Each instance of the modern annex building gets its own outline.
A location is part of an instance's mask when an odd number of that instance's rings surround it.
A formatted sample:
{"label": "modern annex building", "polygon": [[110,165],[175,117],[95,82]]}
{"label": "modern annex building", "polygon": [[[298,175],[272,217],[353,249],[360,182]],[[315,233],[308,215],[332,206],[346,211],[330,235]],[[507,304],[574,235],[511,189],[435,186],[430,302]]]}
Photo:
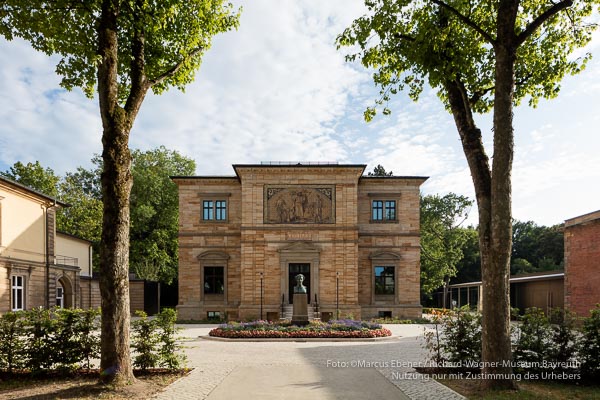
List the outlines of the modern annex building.
{"label": "modern annex building", "polygon": [[262,316],[271,319],[280,318],[292,301],[294,278],[299,272],[304,275],[311,309],[320,312],[324,319],[335,315],[360,317],[389,316],[417,317],[421,315],[420,284],[419,186],[428,178],[408,176],[380,177],[363,176],[366,165],[346,165],[331,163],[265,163],[246,165],[232,165],[236,176],[184,176],[172,177],[179,189],[179,315],[181,319],[202,319],[214,317],[233,319],[250,319]]}

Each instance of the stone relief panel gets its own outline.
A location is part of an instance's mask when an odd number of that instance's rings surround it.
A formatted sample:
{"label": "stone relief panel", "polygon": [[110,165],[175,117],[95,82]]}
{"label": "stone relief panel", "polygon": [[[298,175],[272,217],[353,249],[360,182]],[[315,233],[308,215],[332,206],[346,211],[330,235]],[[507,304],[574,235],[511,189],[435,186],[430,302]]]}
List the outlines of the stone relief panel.
{"label": "stone relief panel", "polygon": [[319,185],[289,185],[287,186],[265,186],[264,191],[264,223],[271,224],[331,224],[335,223],[335,186]]}

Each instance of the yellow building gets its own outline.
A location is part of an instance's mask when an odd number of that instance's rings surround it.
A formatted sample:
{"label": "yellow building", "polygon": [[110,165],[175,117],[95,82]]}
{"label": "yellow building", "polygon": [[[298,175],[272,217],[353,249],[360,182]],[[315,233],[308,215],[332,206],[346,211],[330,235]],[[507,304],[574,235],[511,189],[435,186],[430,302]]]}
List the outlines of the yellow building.
{"label": "yellow building", "polygon": [[55,220],[56,210],[67,205],[55,199],[13,181],[0,177],[0,314],[9,311],[53,306],[72,307],[81,306],[80,275],[91,276],[91,242],[56,232]]}
{"label": "yellow building", "polygon": [[428,178],[408,176],[380,177],[363,176],[366,165],[297,163],[265,163],[233,166],[236,176],[208,176],[172,177],[179,188],[179,316],[184,319],[202,319],[216,317],[235,319],[269,318],[274,319],[290,314],[295,275],[304,274],[311,312],[325,319],[339,315],[367,318],[381,316],[417,317],[421,315],[420,294],[420,258],[419,187]]}

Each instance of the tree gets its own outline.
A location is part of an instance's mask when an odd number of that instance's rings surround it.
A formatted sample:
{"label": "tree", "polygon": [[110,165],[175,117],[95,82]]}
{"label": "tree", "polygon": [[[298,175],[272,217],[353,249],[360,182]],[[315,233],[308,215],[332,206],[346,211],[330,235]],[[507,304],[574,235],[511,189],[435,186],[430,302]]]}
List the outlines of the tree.
{"label": "tree", "polygon": [[129,294],[128,281],[129,247],[129,203],[132,184],[131,155],[128,146],[130,132],[148,90],[159,94],[171,87],[182,89],[192,81],[213,36],[238,26],[239,14],[232,5],[223,1],[181,0],[148,1],[96,0],[84,1],[62,0],[6,0],[0,4],[0,33],[8,39],[19,37],[29,41],[34,48],[47,54],[61,57],[56,70],[62,77],[61,85],[68,90],[80,86],[90,98],[97,89],[102,124],[103,168],[101,178],[103,216],[100,252],[100,284],[102,303],[101,358],[102,381],[122,385],[134,380],[129,352]]}
{"label": "tree", "polygon": [[[511,274],[515,274],[523,272],[531,272],[553,270],[557,270],[563,268],[564,250],[564,242],[563,233],[559,225],[549,227],[545,226],[540,226],[532,221],[523,222],[516,220],[513,224],[513,241],[511,269]],[[528,263],[518,262],[514,261],[518,259],[524,260]]]}
{"label": "tree", "polygon": [[[511,242],[511,178],[514,136],[512,120],[514,106],[528,96],[530,105],[535,106],[540,98],[553,98],[558,94],[560,81],[567,74],[577,74],[584,66],[589,54],[580,59],[568,58],[573,50],[589,42],[595,25],[584,22],[599,0],[582,1],[564,0],[549,3],[541,0],[510,0],[486,1],[430,0],[417,3],[407,0],[366,0],[369,14],[357,19],[337,39],[338,46],[357,46],[357,52],[347,56],[348,61],[360,60],[365,67],[375,69],[374,81],[381,89],[377,105],[387,104],[391,96],[407,88],[411,99],[417,100],[426,82],[438,91],[438,95],[454,118],[474,184],[479,216],[479,239],[483,288],[482,356],[485,373],[501,378],[485,380],[486,387],[515,388],[515,382],[507,378],[513,370],[508,366],[511,359],[509,285]],[[491,168],[483,143],[482,135],[472,115],[493,109],[493,160]],[[375,108],[365,110],[365,117],[368,121],[375,116]],[[389,114],[390,110],[386,105],[382,113]]]}
{"label": "tree", "polygon": [[393,172],[391,171],[387,172],[384,167],[380,164],[378,164],[374,169],[372,172],[368,172],[368,176],[377,176],[381,177],[388,176],[393,176]]}
{"label": "tree", "polygon": [[[162,146],[156,149],[145,152],[138,150],[132,152],[132,163],[133,185],[131,196],[130,256],[133,269],[141,278],[161,281],[169,284],[177,276],[178,260],[178,188],[170,178],[171,175],[185,176],[194,174],[196,166],[194,161]],[[147,273],[151,270],[152,274]]]}
{"label": "tree", "polygon": [[424,295],[429,295],[449,279],[456,275],[458,262],[463,258],[463,247],[468,239],[466,230],[460,227],[467,217],[472,203],[468,198],[452,193],[443,196],[435,195],[421,196],[420,207],[421,235],[421,290]]}
{"label": "tree", "polygon": [[5,172],[0,172],[0,176],[7,178],[36,190],[48,196],[57,197],[58,193],[57,186],[60,179],[51,168],[44,168],[38,160],[33,163],[22,164],[22,162],[18,161]]}

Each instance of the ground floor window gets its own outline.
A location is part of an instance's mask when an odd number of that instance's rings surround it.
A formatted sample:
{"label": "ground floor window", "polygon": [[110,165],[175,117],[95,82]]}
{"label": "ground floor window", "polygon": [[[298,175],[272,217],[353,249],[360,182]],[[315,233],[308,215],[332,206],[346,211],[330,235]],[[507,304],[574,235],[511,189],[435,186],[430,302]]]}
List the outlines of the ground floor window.
{"label": "ground floor window", "polygon": [[395,267],[391,266],[375,266],[375,295],[390,295],[395,293]]}
{"label": "ground floor window", "polygon": [[64,308],[64,288],[60,282],[58,282],[56,290],[56,306],[60,308]]}
{"label": "ground floor window", "polygon": [[207,314],[207,319],[210,320],[220,320],[221,318],[220,312],[218,311],[208,311]]}
{"label": "ground floor window", "polygon": [[204,268],[204,294],[224,294],[224,267],[220,266],[208,266]]}
{"label": "ground floor window", "polygon": [[24,309],[24,301],[25,297],[24,288],[24,283],[25,279],[23,276],[15,275],[11,277],[11,281],[12,297],[11,296],[12,304],[12,311],[18,311]]}
{"label": "ground floor window", "polygon": [[379,311],[378,313],[378,317],[381,318],[392,318],[392,312],[390,311]]}

